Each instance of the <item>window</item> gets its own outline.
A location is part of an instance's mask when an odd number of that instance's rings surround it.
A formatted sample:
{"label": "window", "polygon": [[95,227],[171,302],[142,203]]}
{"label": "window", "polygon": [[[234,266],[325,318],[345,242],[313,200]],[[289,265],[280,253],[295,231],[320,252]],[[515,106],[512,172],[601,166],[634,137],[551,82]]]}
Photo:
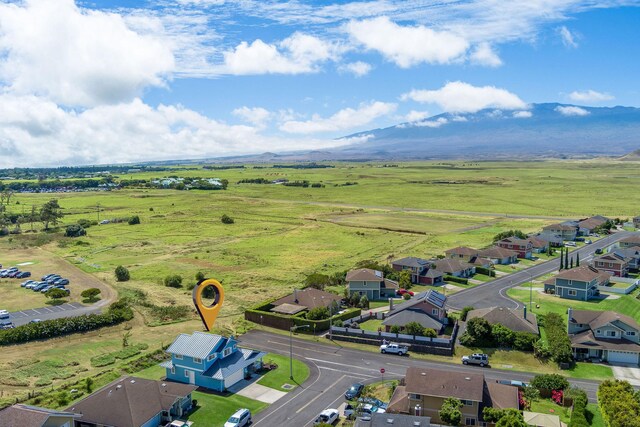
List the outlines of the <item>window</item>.
{"label": "window", "polygon": [[613,263],[609,263],[609,267],[613,267]]}
{"label": "window", "polygon": [[476,419],[474,418],[467,417],[465,421],[465,425],[470,426],[475,426],[476,424]]}
{"label": "window", "polygon": [[599,335],[601,335],[601,330],[597,329],[599,330],[596,330],[596,334]]}
{"label": "window", "polygon": [[568,290],[568,295],[571,296],[575,296],[577,295],[577,291],[575,290]]}
{"label": "window", "polygon": [[174,354],[175,358],[175,359],[180,360],[184,359],[183,358],[183,355],[179,354]]}
{"label": "window", "polygon": [[185,377],[189,377],[189,373],[190,371],[185,369],[184,374]]}
{"label": "window", "polygon": [[626,335],[629,336],[635,336],[636,334],[636,332],[634,331],[626,331]]}
{"label": "window", "polygon": [[410,395],[409,393],[409,398],[415,400],[420,400],[421,398],[422,397],[418,394],[415,394],[411,393]]}
{"label": "window", "polygon": [[207,357],[207,361],[211,361],[212,360],[217,356],[215,355],[217,354],[213,353],[211,354]]}
{"label": "window", "polygon": [[434,308],[433,310],[432,308],[432,315],[437,315],[435,316],[439,315],[439,310]]}
{"label": "window", "polygon": [[175,366],[172,366],[171,369],[171,374],[175,374]]}
{"label": "window", "polygon": [[572,284],[572,280],[568,280],[568,284],[571,285]]}
{"label": "window", "polygon": [[223,357],[225,357],[231,354],[232,350],[231,348],[225,348],[223,352]]}
{"label": "window", "polygon": [[200,358],[193,357],[193,362],[197,364],[202,364],[202,359]]}
{"label": "window", "polygon": [[461,399],[461,402],[464,404],[462,405],[469,406],[473,406],[473,401]]}
{"label": "window", "polygon": [[606,336],[609,337],[616,337],[616,331],[606,331]]}

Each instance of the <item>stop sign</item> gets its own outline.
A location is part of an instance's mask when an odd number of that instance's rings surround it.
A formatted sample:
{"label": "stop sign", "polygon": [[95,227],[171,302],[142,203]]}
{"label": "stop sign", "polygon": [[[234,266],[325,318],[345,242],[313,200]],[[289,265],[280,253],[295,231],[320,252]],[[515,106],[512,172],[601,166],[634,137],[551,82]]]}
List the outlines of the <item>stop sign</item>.
{"label": "stop sign", "polygon": [[380,368],[380,373],[383,374],[385,373],[385,368]]}

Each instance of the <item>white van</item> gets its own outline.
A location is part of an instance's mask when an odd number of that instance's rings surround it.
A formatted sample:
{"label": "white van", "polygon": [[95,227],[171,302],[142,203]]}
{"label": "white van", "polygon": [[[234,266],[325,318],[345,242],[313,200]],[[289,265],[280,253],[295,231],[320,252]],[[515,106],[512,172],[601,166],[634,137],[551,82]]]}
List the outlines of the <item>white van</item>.
{"label": "white van", "polygon": [[249,410],[245,408],[236,411],[228,420],[224,425],[224,427],[241,427],[248,426],[251,422],[251,414]]}

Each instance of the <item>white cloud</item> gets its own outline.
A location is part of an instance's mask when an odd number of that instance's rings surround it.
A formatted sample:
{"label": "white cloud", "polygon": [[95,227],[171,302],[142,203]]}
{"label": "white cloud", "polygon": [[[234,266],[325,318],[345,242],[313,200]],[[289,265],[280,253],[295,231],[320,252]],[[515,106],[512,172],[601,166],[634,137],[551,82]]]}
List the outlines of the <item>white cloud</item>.
{"label": "white cloud", "polygon": [[475,64],[480,65],[492,67],[497,67],[502,65],[502,61],[498,55],[494,51],[489,43],[483,42],[476,46],[476,47],[470,56],[471,62]]}
{"label": "white cloud", "polygon": [[231,113],[254,125],[262,127],[272,116],[271,112],[261,107],[252,107],[242,106],[244,107],[236,108]]}
{"label": "white cloud", "polygon": [[585,116],[591,113],[588,111],[582,108],[575,106],[559,106],[555,108],[555,110],[565,116]]}
{"label": "white cloud", "polygon": [[365,62],[359,61],[350,63],[344,64],[338,67],[338,70],[342,72],[348,72],[353,74],[357,77],[361,77],[367,74],[372,70],[372,66]]}
{"label": "white cloud", "polygon": [[431,120],[416,122],[411,124],[411,126],[422,127],[438,128],[443,125],[449,123],[448,119],[444,118],[445,117],[441,117],[435,120]]}
{"label": "white cloud", "polygon": [[430,116],[429,112],[427,111],[421,111],[411,110],[404,118],[405,121],[409,122],[413,122],[417,121],[422,120]]}
{"label": "white cloud", "polygon": [[280,127],[281,130],[289,133],[305,134],[338,131],[356,128],[368,124],[373,120],[391,113],[396,109],[397,105],[393,103],[387,103],[377,101],[361,104],[358,109],[348,108],[339,111],[328,118],[323,118],[316,114],[310,120],[304,121],[288,121],[283,123]]}
{"label": "white cloud", "polygon": [[533,115],[534,114],[530,111],[522,110],[524,111],[517,111],[513,112],[512,117],[515,118],[531,118]]}
{"label": "white cloud", "polygon": [[276,44],[268,44],[258,39],[249,44],[243,41],[232,50],[224,53],[224,61],[223,72],[237,75],[260,74],[276,73],[281,74],[293,74],[319,72],[319,64],[336,58],[337,53],[335,48],[329,43],[314,36],[301,33],[296,33]]}
{"label": "white cloud", "polygon": [[526,103],[516,95],[504,89],[497,88],[493,86],[488,86],[476,87],[464,82],[457,81],[455,82],[450,82],[438,90],[413,90],[408,93],[402,95],[401,100],[411,100],[423,103],[434,103],[447,112],[475,112],[486,108],[519,109],[526,108]]}
{"label": "white cloud", "polygon": [[342,144],[340,141],[330,140],[270,137],[262,135],[257,127],[242,125],[228,125],[182,107],[161,105],[154,108],[137,99],[127,103],[100,106],[80,111],[62,109],[52,102],[33,96],[22,96],[2,94],[0,98],[0,167],[33,166],[48,166],[116,163],[142,161],[212,157],[270,151],[279,151],[297,149],[325,148]]}
{"label": "white cloud", "polygon": [[577,48],[578,44],[573,33],[565,26],[561,26],[558,31],[561,37],[563,43],[566,47],[573,48]]}
{"label": "white cloud", "polygon": [[129,28],[122,17],[116,14],[79,9],[72,0],[31,0],[19,5],[0,3],[0,64],[0,79],[13,94],[37,94],[68,106],[90,106],[131,100],[147,86],[162,86],[166,77],[174,68],[174,59],[170,45],[160,38],[138,34]]}
{"label": "white cloud", "polygon": [[378,51],[387,59],[395,63],[402,68],[407,68],[422,63],[446,64],[462,58],[468,47],[468,42],[463,38],[453,33],[446,31],[438,31],[422,26],[401,26],[393,22],[387,17],[380,17],[372,19],[349,22],[345,28],[354,40],[363,45],[368,49]]}
{"label": "white cloud", "polygon": [[613,100],[615,97],[607,93],[600,92],[590,89],[585,91],[575,91],[570,93],[569,96],[570,99],[577,102],[601,102]]}

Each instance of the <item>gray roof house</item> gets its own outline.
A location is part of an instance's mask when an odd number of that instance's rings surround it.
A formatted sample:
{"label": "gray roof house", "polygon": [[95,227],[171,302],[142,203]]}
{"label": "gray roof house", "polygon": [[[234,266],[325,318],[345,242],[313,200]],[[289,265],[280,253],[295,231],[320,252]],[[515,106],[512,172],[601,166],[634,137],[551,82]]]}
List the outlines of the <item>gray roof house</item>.
{"label": "gray roof house", "polygon": [[483,318],[491,324],[500,324],[513,331],[520,332],[525,332],[539,335],[539,329],[537,323],[537,318],[535,314],[527,312],[526,305],[524,309],[514,309],[503,307],[494,307],[471,310],[467,314],[467,321],[475,317]]}
{"label": "gray roof house", "polygon": [[429,290],[416,296],[411,300],[399,305],[389,313],[382,324],[388,332],[392,326],[397,326],[402,329],[407,323],[416,322],[426,328],[434,329],[439,334],[442,332],[447,322],[446,303],[446,296],[434,290]]}
{"label": "gray roof house", "polygon": [[362,296],[366,295],[369,300],[383,300],[390,297],[394,297],[399,287],[397,282],[384,278],[384,274],[380,271],[366,268],[361,268],[347,272],[346,279],[350,295],[357,293]]}
{"label": "gray roof house", "polygon": [[22,404],[16,404],[0,411],[0,427],[69,427],[73,426],[74,420],[82,416],[76,413],[64,411],[60,411]]}
{"label": "gray roof house", "polygon": [[372,413],[370,417],[363,418],[359,418],[356,420],[355,427],[431,427],[430,417],[401,414],[379,413]]}

